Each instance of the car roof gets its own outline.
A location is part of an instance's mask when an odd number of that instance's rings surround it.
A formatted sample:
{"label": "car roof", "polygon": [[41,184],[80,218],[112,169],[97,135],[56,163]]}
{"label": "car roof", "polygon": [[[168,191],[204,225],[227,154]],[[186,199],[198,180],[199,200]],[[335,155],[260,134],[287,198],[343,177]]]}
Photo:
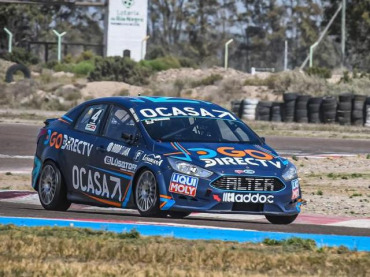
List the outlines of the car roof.
{"label": "car roof", "polygon": [[120,104],[128,108],[144,107],[148,107],[171,106],[189,106],[187,105],[194,106],[192,105],[201,106],[208,106],[213,105],[211,106],[223,109],[223,108],[216,104],[210,102],[199,100],[174,97],[150,96],[115,96],[113,97],[107,97],[90,100],[83,104],[94,104],[101,103],[106,102],[104,103]]}

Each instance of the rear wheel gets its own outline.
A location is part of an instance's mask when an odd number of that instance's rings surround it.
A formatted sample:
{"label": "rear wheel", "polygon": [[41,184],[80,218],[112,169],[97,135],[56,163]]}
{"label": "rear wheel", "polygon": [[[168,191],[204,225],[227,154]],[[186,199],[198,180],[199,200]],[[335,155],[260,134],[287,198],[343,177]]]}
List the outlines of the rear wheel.
{"label": "rear wheel", "polygon": [[171,218],[180,219],[190,215],[191,213],[192,212],[188,212],[174,211],[168,211],[167,213]]}
{"label": "rear wheel", "polygon": [[145,217],[154,216],[164,216],[159,206],[158,188],[156,179],[153,173],[149,170],[144,170],[139,176],[135,188],[135,202],[138,210],[141,216],[147,216]]}
{"label": "rear wheel", "polygon": [[275,224],[280,224],[284,225],[289,224],[293,222],[294,222],[298,215],[297,213],[296,215],[288,216],[281,216],[269,215],[265,215],[266,218],[270,223]]}
{"label": "rear wheel", "polygon": [[57,166],[53,162],[49,161],[44,164],[40,175],[38,187],[38,192],[40,201],[43,207],[47,210],[52,210],[65,211],[71,206],[71,202],[67,200],[66,193],[66,187],[63,181],[61,173]]}

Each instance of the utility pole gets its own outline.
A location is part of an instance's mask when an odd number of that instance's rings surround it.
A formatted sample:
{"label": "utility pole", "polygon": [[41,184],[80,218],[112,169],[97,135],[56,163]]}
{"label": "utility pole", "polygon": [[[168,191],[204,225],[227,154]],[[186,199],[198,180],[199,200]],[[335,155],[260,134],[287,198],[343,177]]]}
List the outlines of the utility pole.
{"label": "utility pole", "polygon": [[12,45],[13,35],[11,31],[5,27],[4,26],[4,31],[7,33],[8,37],[8,52],[11,53],[12,53]]}
{"label": "utility pole", "polygon": [[58,44],[58,60],[59,64],[61,61],[61,52],[62,42],[62,38],[66,33],[67,32],[59,33],[55,30],[53,30],[54,34],[57,36]]}
{"label": "utility pole", "polygon": [[225,54],[224,61],[224,65],[225,71],[228,67],[228,50],[229,44],[233,42],[233,39],[231,39],[225,43]]}
{"label": "utility pole", "polygon": [[285,40],[285,44],[284,59],[284,71],[287,71],[288,65],[288,42],[289,41]]}
{"label": "utility pole", "polygon": [[346,34],[346,0],[342,0],[342,14],[341,39],[341,55],[342,53],[341,59],[341,63],[342,67],[344,67],[345,57],[345,52]]}

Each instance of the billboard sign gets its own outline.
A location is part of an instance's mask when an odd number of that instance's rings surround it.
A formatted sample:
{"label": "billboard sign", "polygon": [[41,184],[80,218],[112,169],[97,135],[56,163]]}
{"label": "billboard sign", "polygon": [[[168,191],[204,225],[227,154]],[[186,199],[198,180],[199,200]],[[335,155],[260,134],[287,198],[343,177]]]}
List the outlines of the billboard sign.
{"label": "billboard sign", "polygon": [[145,56],[146,42],[142,43],[142,40],[147,36],[147,14],[148,0],[109,0],[108,11],[108,16],[106,22],[106,56],[123,56],[123,53],[129,51],[131,58],[137,61],[141,60],[141,55]]}

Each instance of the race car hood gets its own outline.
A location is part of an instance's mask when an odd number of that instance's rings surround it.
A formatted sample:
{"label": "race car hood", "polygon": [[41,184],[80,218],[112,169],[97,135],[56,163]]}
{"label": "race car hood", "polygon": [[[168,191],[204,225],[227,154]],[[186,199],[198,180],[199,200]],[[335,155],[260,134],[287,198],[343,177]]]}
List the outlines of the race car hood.
{"label": "race car hood", "polygon": [[288,163],[286,159],[279,157],[275,151],[267,145],[262,146],[257,144],[243,143],[212,143],[158,142],[155,147],[155,152],[164,156],[185,161],[202,167],[208,170],[222,174],[235,174],[266,176],[278,176],[282,174]]}

